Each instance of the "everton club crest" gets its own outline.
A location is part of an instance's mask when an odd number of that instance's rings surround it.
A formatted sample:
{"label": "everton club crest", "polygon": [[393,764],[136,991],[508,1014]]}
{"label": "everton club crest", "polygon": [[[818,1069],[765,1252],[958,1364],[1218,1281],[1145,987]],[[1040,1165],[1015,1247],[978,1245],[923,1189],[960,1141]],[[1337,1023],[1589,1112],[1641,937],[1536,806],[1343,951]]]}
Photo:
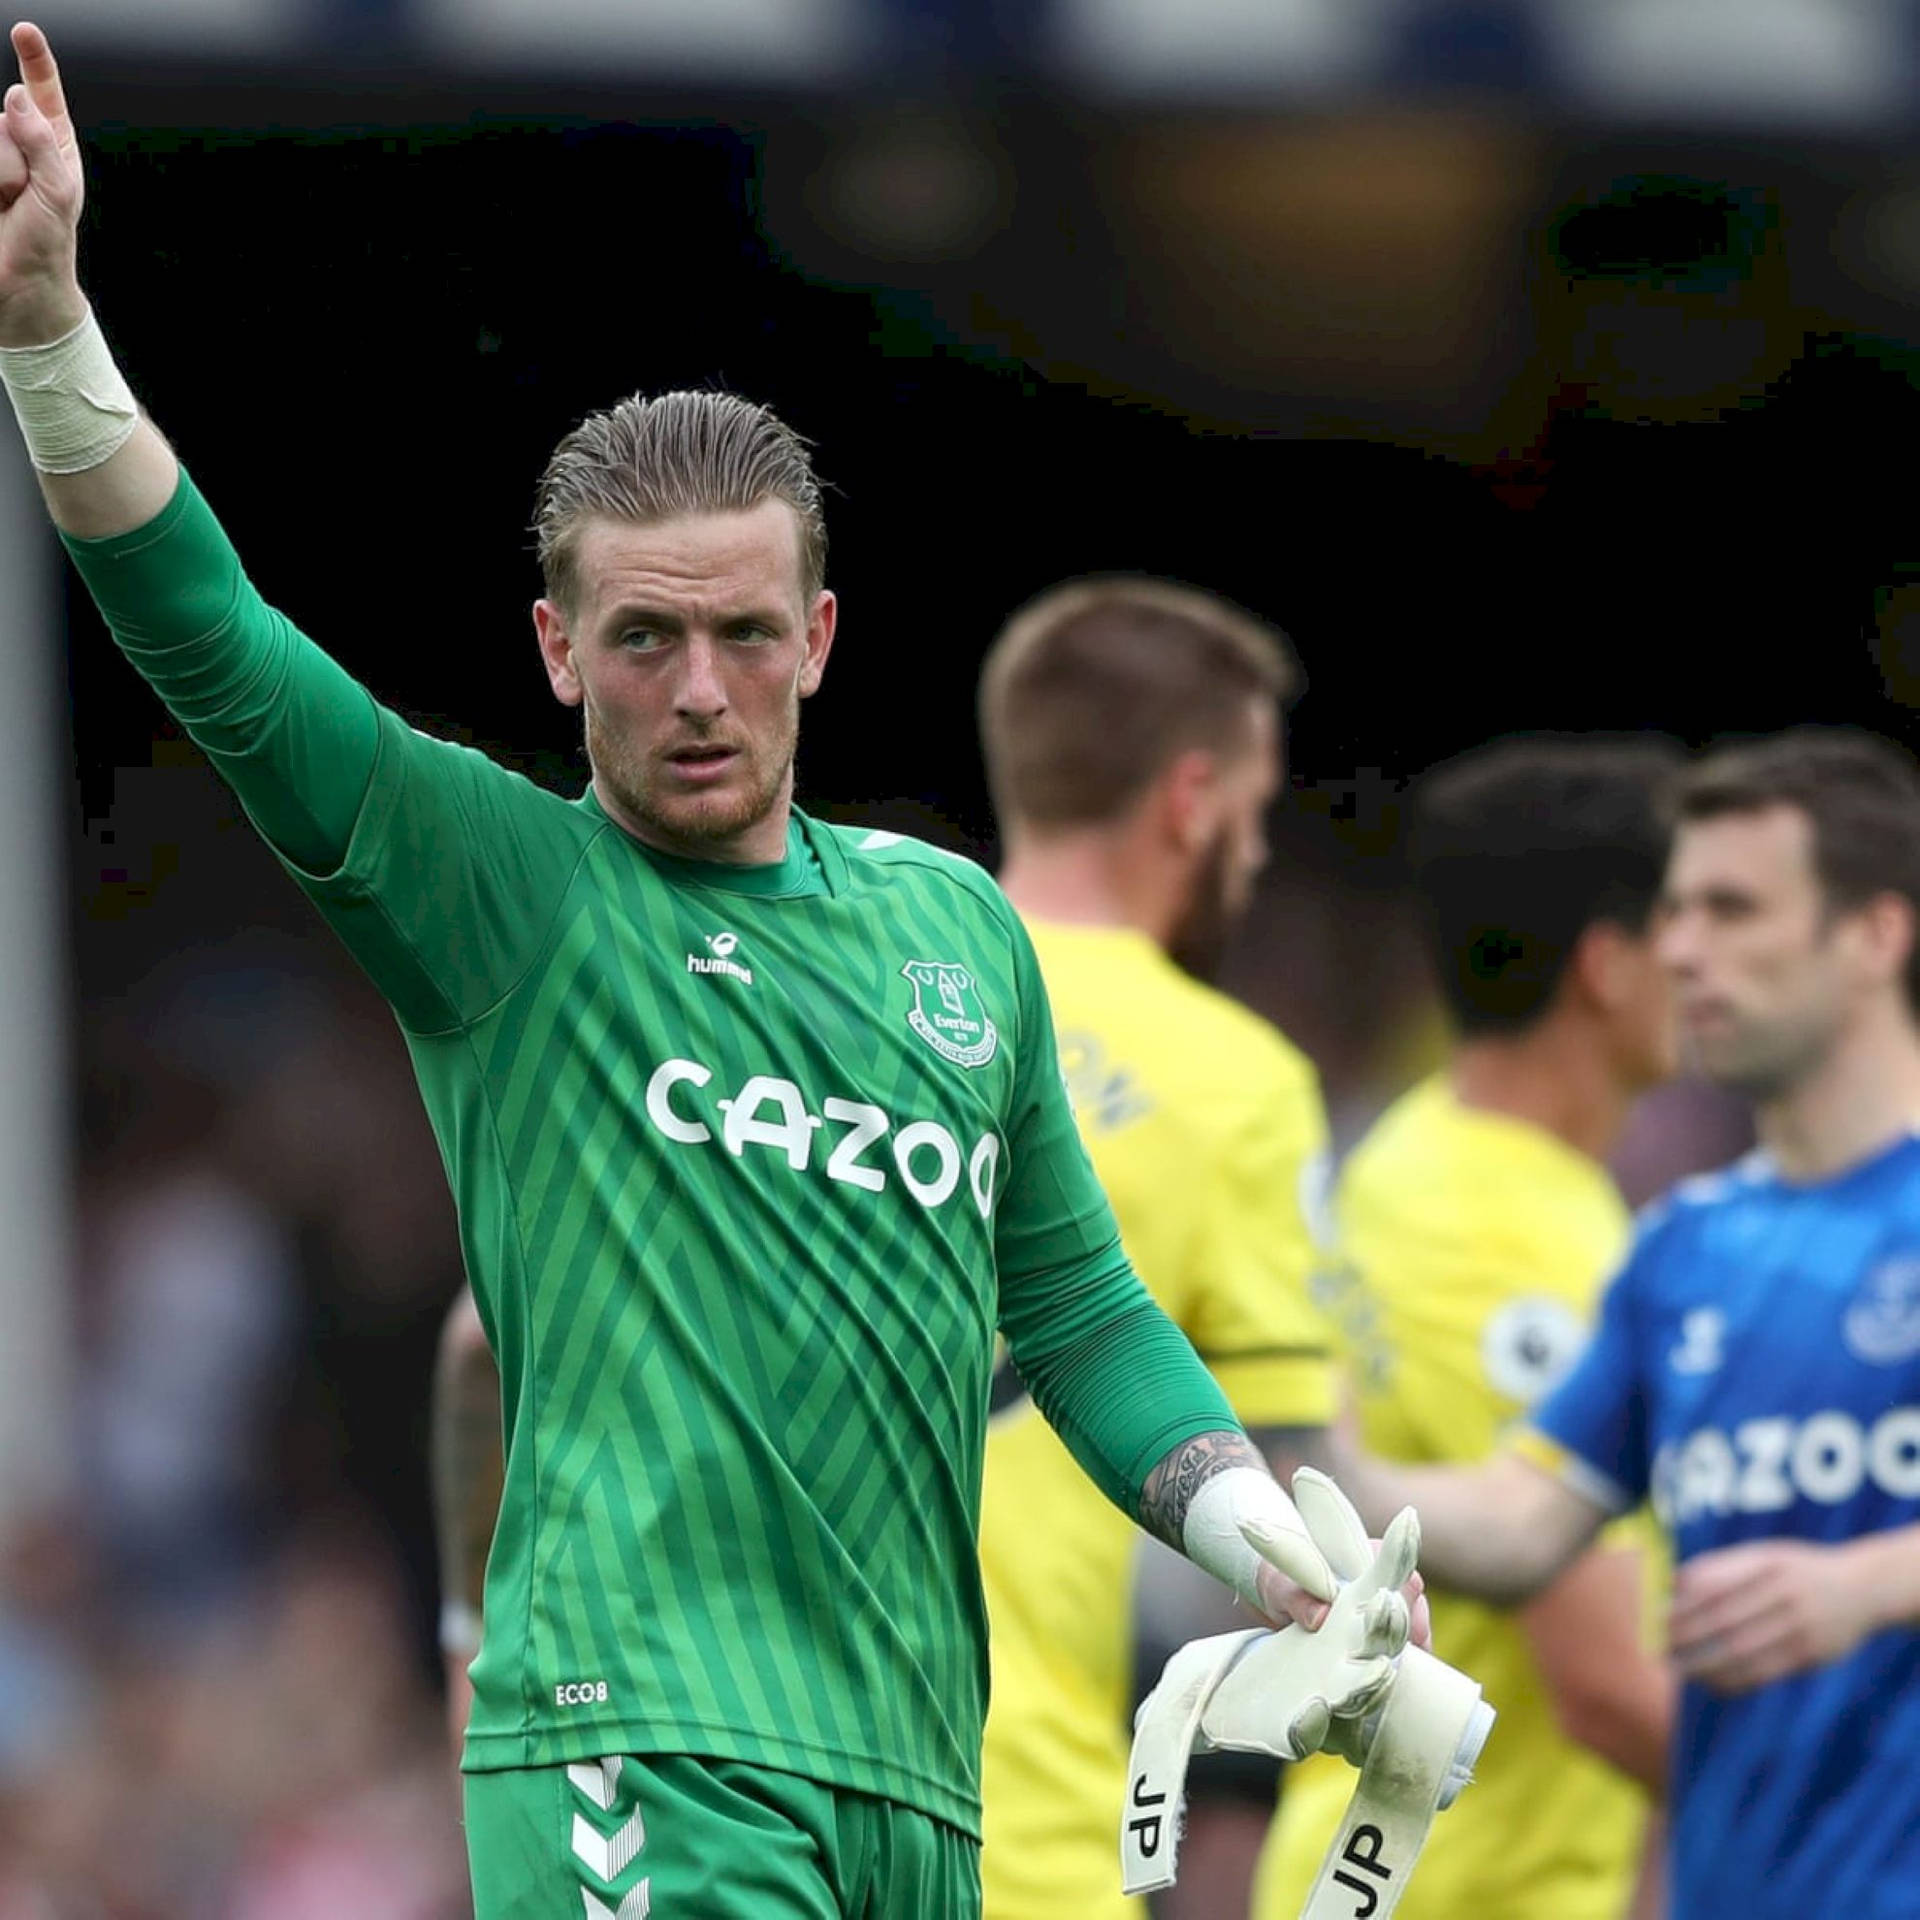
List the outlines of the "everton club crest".
{"label": "everton club crest", "polygon": [[1920,1257],[1908,1254],[1883,1260],[1869,1271],[1842,1319],[1845,1342],[1857,1357],[1870,1363],[1884,1365],[1903,1363],[1920,1353]]}
{"label": "everton club crest", "polygon": [[959,963],[916,960],[908,962],[901,971],[914,988],[914,1004],[907,1017],[911,1028],[941,1056],[964,1068],[979,1068],[991,1061],[998,1047],[998,1032],[979,1001],[973,974]]}

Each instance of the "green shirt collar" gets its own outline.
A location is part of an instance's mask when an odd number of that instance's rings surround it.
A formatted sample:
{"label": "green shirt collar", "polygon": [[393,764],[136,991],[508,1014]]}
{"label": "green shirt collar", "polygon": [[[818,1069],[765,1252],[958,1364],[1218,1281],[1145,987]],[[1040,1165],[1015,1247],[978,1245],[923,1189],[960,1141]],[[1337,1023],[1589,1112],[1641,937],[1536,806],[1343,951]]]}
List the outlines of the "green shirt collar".
{"label": "green shirt collar", "polygon": [[675,884],[702,886],[735,894],[771,898],[793,898],[822,895],[834,890],[842,865],[822,828],[797,808],[791,809],[784,858],[773,864],[751,865],[695,860],[666,853],[643,843],[611,821],[590,786],[580,799],[582,807],[612,824],[629,846]]}

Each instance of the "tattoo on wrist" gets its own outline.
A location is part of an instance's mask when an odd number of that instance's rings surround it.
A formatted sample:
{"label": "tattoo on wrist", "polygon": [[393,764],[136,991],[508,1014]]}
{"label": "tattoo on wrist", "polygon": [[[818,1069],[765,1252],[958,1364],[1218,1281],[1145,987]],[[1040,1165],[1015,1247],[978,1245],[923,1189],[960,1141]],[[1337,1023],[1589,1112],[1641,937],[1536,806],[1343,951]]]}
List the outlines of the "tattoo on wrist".
{"label": "tattoo on wrist", "polygon": [[1140,1497],[1139,1519],[1147,1531],[1177,1550],[1184,1550],[1184,1524],[1195,1493],[1214,1475],[1232,1468],[1247,1466],[1266,1472],[1267,1462],[1241,1431],[1219,1430],[1201,1434],[1173,1448],[1149,1473]]}

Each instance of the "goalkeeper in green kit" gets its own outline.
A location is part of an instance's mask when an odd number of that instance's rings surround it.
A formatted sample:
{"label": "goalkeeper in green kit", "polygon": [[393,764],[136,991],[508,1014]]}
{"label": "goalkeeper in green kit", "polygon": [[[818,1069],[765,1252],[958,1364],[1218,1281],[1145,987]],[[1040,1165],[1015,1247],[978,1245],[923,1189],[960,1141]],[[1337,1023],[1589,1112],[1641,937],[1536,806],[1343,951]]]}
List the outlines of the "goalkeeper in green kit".
{"label": "goalkeeper in green kit", "polygon": [[465,1262],[502,1381],[506,1467],[465,1756],[467,1827],[479,1919],[697,1914],[715,1920],[868,1914],[934,1920],[977,1912],[977,1774],[987,1670],[974,1522],[996,1331],[1049,1418],[1108,1495],[1275,1620],[1317,1625],[1335,1588],[1326,1563],[1186,1343],[1135,1281],[1073,1128],[1037,969],[1017,919],[983,872],[906,839],[823,827],[790,802],[798,704],[818,687],[835,632],[819,494],[802,442],[763,408],[717,393],[628,399],[567,435],[539,484],[537,641],[556,697],[582,710],[592,781],[570,802],[403,724],[254,592],[213,515],[124,386],[77,283],[81,156],[45,36],[20,26],[0,139],[0,368],[55,521],[122,648],[237,792],[254,824],[388,998],[402,1028],[457,1202]]}

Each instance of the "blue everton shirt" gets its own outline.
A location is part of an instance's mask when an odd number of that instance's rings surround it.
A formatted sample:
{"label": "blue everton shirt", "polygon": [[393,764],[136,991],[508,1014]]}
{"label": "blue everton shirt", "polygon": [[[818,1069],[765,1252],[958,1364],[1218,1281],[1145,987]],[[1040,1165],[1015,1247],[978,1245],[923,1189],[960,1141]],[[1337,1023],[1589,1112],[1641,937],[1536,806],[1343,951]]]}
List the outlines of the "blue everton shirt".
{"label": "blue everton shirt", "polygon": [[[1569,1483],[1618,1511],[1651,1496],[1681,1560],[1741,1542],[1786,1538],[1829,1544],[1920,1521],[1920,1140],[1907,1136],[1862,1164],[1812,1186],[1786,1184],[1758,1154],[1727,1172],[1685,1184],[1646,1216],[1582,1361],[1531,1422],[1554,1445]],[[1676,1920],[1805,1920],[1806,1916],[1920,1917],[1920,1632],[1879,1632],[1838,1663],[1726,1699],[1694,1684],[1684,1689],[1672,1776],[1672,1905]]]}

